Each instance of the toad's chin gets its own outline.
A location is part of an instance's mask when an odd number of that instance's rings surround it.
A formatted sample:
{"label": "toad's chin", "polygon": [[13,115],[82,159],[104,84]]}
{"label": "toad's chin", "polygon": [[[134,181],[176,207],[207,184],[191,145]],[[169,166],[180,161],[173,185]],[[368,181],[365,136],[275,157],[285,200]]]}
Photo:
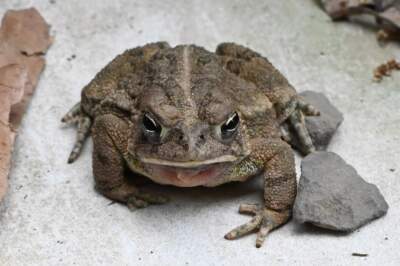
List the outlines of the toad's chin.
{"label": "toad's chin", "polygon": [[176,186],[181,187],[185,187],[206,186],[211,184],[215,182],[218,177],[223,173],[226,168],[223,164],[214,164],[200,167],[190,168],[184,168],[171,166],[157,165],[149,165],[146,167],[148,171],[149,175],[148,177],[154,181],[161,184],[167,184]]}

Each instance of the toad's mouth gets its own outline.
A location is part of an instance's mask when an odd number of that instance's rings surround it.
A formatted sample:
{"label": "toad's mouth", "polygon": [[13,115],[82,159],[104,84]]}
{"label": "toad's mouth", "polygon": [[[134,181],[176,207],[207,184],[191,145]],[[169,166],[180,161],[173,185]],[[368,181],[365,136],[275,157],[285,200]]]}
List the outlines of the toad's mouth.
{"label": "toad's mouth", "polygon": [[225,156],[203,161],[191,161],[185,162],[167,161],[155,159],[141,159],[145,164],[146,171],[149,178],[158,183],[165,184],[169,184],[182,187],[190,187],[206,185],[212,183],[227,169],[228,165],[237,159],[233,156]]}
{"label": "toad's mouth", "polygon": [[167,166],[181,168],[193,168],[206,166],[220,163],[224,163],[233,162],[237,160],[238,159],[234,156],[230,155],[226,155],[222,156],[206,160],[198,161],[172,161],[159,159],[149,158],[142,158],[141,161],[146,164],[150,164],[163,166]]}

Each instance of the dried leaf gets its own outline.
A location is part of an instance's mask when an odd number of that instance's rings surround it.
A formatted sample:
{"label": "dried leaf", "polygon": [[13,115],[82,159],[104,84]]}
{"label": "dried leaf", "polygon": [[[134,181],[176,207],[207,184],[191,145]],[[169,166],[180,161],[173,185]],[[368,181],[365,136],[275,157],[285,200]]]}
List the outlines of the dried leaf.
{"label": "dried leaf", "polygon": [[7,184],[7,178],[9,170],[12,147],[15,137],[15,133],[13,129],[9,124],[9,116],[11,111],[12,105],[19,102],[23,98],[25,84],[27,80],[27,72],[25,68],[19,65],[14,64],[12,65],[8,65],[0,68],[0,199],[5,195]]}
{"label": "dried leaf", "polygon": [[387,62],[376,67],[374,71],[374,80],[378,82],[380,82],[383,78],[385,76],[390,76],[393,70],[400,70],[400,62],[398,62],[394,59],[392,59]]}
{"label": "dried leaf", "polygon": [[3,18],[0,30],[0,202],[6,192],[9,169],[11,161],[12,148],[17,130],[19,126],[24,112],[38,82],[41,73],[45,64],[43,56],[52,42],[52,38],[49,34],[49,26],[34,8],[17,11],[7,11]]}
{"label": "dried leaf", "polygon": [[396,4],[397,0],[377,0],[375,1],[374,2],[375,6],[378,11],[381,11],[387,9],[387,8]]}
{"label": "dried leaf", "polygon": [[395,28],[399,30],[400,30],[400,6],[394,6],[387,9],[381,13],[377,15],[378,18],[382,20],[386,23],[389,24]]}
{"label": "dried leaf", "polygon": [[375,0],[321,0],[322,4],[323,5],[326,12],[334,19],[341,19],[345,18],[350,15],[355,14],[361,13],[364,7],[368,7],[369,6],[374,5]]}
{"label": "dried leaf", "polygon": [[320,0],[325,10],[334,20],[346,18],[350,16],[362,14],[366,14],[374,16],[378,25],[381,29],[378,34],[378,39],[382,40],[389,39],[400,39],[400,0]]}
{"label": "dried leaf", "polygon": [[46,51],[51,44],[52,40],[49,34],[49,26],[35,8],[18,11],[12,10],[6,12],[2,21],[2,35],[0,38],[6,41],[11,45],[23,53],[28,54],[26,55],[42,54]]}

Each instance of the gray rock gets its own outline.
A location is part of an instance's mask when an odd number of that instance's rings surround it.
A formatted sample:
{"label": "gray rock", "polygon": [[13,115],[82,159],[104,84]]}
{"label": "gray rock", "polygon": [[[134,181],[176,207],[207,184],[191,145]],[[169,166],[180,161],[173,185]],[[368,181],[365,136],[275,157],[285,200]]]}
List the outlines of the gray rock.
{"label": "gray rock", "polygon": [[[314,145],[317,150],[326,150],[327,147],[332,137],[343,120],[343,116],[341,112],[334,106],[332,104],[324,94],[312,91],[306,91],[299,94],[301,95],[306,102],[311,104],[315,107],[320,111],[320,116],[306,116],[306,126],[310,135]],[[293,139],[292,145],[295,147],[299,147],[298,141],[292,133]]]}
{"label": "gray rock", "polygon": [[303,159],[301,166],[302,172],[298,188],[298,192],[293,211],[293,216],[295,220],[301,223],[309,222],[320,227],[340,231],[352,231],[364,225],[372,220],[383,216],[388,211],[388,205],[380,192],[376,186],[365,181],[359,176],[356,170],[335,153],[329,152],[314,152]]}

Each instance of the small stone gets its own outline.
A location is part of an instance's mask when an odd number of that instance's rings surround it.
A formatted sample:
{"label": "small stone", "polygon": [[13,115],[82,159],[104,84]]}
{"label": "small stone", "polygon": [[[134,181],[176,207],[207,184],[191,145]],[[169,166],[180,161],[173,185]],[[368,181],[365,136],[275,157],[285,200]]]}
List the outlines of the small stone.
{"label": "small stone", "polygon": [[71,61],[77,57],[75,56],[77,55],[73,54],[71,56],[67,58],[67,61]]}
{"label": "small stone", "polygon": [[[343,116],[341,112],[334,106],[332,104],[324,94],[312,91],[306,91],[299,94],[301,95],[306,102],[312,105],[320,111],[320,116],[307,116],[305,120],[306,122],[306,126],[314,145],[317,150],[325,150],[329,144],[332,137],[343,120]],[[298,142],[295,138],[292,144],[296,147],[298,146]]]}
{"label": "small stone", "polygon": [[375,219],[385,215],[388,209],[388,205],[380,192],[376,186],[365,181],[359,176],[356,170],[335,153],[329,152],[314,152],[303,159],[301,166],[302,172],[299,183],[298,189],[298,193],[293,210],[293,216],[295,220],[301,223],[308,222],[320,227],[339,231],[350,232],[355,230]]}

